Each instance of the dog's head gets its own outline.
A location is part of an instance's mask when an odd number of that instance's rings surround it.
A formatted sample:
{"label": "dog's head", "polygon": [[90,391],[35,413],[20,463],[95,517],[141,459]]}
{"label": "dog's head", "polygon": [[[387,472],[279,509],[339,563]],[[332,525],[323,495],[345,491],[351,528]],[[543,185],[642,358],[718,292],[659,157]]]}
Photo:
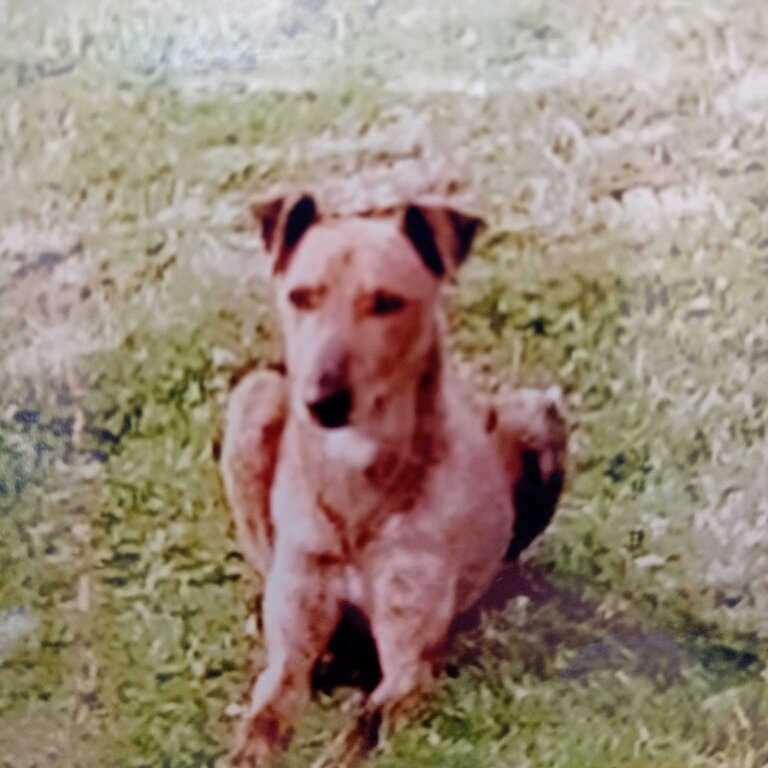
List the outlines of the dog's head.
{"label": "dog's head", "polygon": [[382,216],[323,217],[310,194],[253,205],[253,211],[261,225],[262,237],[271,256],[278,314],[284,336],[287,366],[290,377],[292,407],[297,416],[328,430],[349,426],[364,428],[368,434],[393,434],[393,421],[408,419],[406,398],[425,373],[434,354],[437,335],[439,286],[442,280],[457,269],[467,255],[480,219],[441,204],[410,204]]}

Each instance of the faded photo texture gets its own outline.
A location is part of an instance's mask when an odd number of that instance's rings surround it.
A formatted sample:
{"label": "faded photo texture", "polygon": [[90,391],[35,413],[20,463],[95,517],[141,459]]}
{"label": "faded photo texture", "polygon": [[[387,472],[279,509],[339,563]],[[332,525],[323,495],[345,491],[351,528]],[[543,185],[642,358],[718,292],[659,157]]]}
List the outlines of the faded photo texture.
{"label": "faded photo texture", "polygon": [[[217,464],[222,416],[233,376],[281,358],[266,280],[268,261],[248,209],[251,200],[283,181],[320,190],[341,209],[381,205],[435,191],[466,201],[487,222],[449,296],[449,346],[454,365],[478,385],[560,385],[571,425],[569,478],[555,522],[521,564],[520,586],[453,641],[435,690],[407,725],[383,740],[366,763],[371,768],[603,768],[753,768],[768,765],[768,91],[768,3],[756,0],[526,0],[522,2],[366,0],[166,0],[0,0],[0,766],[4,768],[173,768],[228,765],[231,738],[253,670],[263,662],[260,625],[251,615],[263,588],[236,549]],[[309,766],[343,723],[344,690],[316,695],[281,765]]]}

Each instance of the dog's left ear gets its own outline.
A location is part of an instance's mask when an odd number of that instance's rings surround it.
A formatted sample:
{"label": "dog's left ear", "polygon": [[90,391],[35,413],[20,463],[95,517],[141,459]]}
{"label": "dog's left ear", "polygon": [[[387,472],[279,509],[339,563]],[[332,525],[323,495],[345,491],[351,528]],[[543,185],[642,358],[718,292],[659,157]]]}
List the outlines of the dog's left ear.
{"label": "dog's left ear", "polygon": [[427,268],[437,276],[442,278],[446,273],[452,275],[466,259],[478,228],[482,223],[482,219],[474,215],[462,212],[445,205],[434,205],[413,203],[405,207],[402,220],[402,231],[413,244]]}

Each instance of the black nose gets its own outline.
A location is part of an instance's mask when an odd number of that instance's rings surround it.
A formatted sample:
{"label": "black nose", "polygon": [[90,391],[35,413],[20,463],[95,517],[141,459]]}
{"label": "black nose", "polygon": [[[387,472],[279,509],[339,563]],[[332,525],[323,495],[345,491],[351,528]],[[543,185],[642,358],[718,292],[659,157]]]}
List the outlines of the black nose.
{"label": "black nose", "polygon": [[308,408],[315,419],[325,428],[338,428],[344,426],[348,423],[352,405],[352,396],[349,390],[343,389],[335,392],[328,396],[309,404]]}

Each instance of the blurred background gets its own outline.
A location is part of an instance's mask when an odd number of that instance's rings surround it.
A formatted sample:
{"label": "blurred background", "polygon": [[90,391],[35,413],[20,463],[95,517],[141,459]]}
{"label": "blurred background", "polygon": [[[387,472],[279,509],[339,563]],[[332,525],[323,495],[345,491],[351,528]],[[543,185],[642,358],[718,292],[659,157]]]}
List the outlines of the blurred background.
{"label": "blurred background", "polygon": [[[556,523],[530,552],[510,592],[453,644],[439,688],[411,725],[382,744],[371,767],[768,766],[768,541],[766,402],[768,390],[768,4],[746,0],[523,1],[514,3],[297,0],[281,2],[100,0],[0,1],[0,747],[4,767],[222,766],[260,644],[257,623],[247,617],[262,588],[236,553],[215,462],[221,414],[233,373],[280,357],[269,308],[264,255],[247,214],[248,201],[283,179],[380,202],[439,184],[462,191],[488,222],[449,299],[454,361],[479,383],[561,384],[573,424],[571,479]],[[339,725],[343,691],[315,701],[284,764],[306,766]]]}

